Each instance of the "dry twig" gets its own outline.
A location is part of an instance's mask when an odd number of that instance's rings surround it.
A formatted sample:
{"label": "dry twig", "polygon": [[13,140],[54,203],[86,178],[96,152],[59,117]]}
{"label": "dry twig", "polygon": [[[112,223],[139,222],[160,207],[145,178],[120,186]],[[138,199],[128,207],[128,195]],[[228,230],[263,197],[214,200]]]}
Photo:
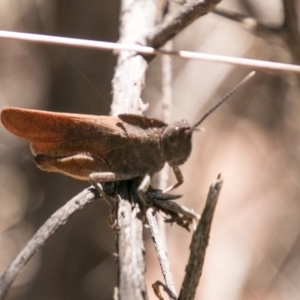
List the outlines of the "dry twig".
{"label": "dry twig", "polygon": [[193,235],[191,244],[190,249],[191,251],[188,264],[186,268],[186,274],[182,286],[178,300],[190,300],[195,299],[196,292],[200,279],[204,262],[206,250],[208,244],[210,231],[214,213],[218,198],[223,182],[218,176],[218,180],[211,185],[207,198],[204,210],[199,223],[196,230]]}
{"label": "dry twig", "polygon": [[40,228],[23,249],[15,258],[6,270],[2,276],[0,280],[0,300],[4,299],[5,296],[14,280],[21,270],[27,263],[31,258],[45,243],[61,226],[65,224],[72,215],[76,212],[99,198],[94,194],[93,189],[86,189],[66,203],[66,204],[54,213]]}
{"label": "dry twig", "polygon": [[166,18],[163,22],[157,25],[146,37],[147,41],[147,45],[151,46],[155,48],[159,48],[163,46],[166,42],[170,40],[174,37],[180,32],[193,22],[200,17],[212,11],[215,7],[215,6],[221,2],[221,0],[207,0],[205,1],[187,1],[186,4],[182,5],[176,13],[172,14]]}
{"label": "dry twig", "polygon": [[176,292],[174,284],[172,275],[170,269],[170,265],[164,245],[164,244],[160,236],[160,234],[159,230],[157,226],[156,220],[153,214],[153,210],[152,209],[148,209],[146,213],[147,221],[149,225],[150,230],[153,241],[157,254],[159,262],[162,272],[167,288],[171,291],[173,295],[176,295]]}

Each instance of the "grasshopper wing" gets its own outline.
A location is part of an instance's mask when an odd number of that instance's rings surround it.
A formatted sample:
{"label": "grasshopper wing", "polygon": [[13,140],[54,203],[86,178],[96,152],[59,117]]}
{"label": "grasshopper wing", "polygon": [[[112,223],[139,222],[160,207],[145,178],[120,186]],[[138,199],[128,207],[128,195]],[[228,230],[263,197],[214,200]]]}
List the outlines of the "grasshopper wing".
{"label": "grasshopper wing", "polygon": [[34,154],[43,154],[53,156],[64,156],[76,153],[92,153],[105,158],[105,154],[113,150],[126,147],[129,144],[128,135],[124,127],[119,125],[123,122],[117,117],[109,116],[99,116],[76,114],[60,113],[46,112],[37,110],[23,109],[11,107],[6,107],[2,110],[1,117],[1,121],[5,128],[14,134],[30,142]]}

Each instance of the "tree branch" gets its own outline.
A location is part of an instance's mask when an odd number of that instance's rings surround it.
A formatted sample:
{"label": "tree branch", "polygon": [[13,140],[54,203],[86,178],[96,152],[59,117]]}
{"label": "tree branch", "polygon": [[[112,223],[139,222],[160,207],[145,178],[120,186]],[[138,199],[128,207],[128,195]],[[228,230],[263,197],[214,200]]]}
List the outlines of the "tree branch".
{"label": "tree branch", "polygon": [[14,280],[21,270],[27,263],[31,258],[45,243],[61,226],[65,224],[72,215],[79,210],[80,210],[85,206],[100,198],[94,194],[93,189],[86,189],[73,198],[69,201],[62,207],[55,212],[40,228],[23,249],[15,258],[6,270],[2,276],[0,280],[0,300],[4,299],[5,296]]}
{"label": "tree branch", "polygon": [[195,299],[196,292],[200,279],[202,272],[205,257],[206,249],[208,245],[210,231],[214,213],[215,209],[221,189],[223,181],[218,178],[217,181],[212,184],[209,191],[205,207],[199,223],[196,230],[193,235],[191,244],[190,249],[191,251],[188,264],[186,268],[186,274],[182,286],[178,300],[190,300]]}
{"label": "tree branch", "polygon": [[153,210],[152,209],[148,209],[146,213],[147,221],[149,225],[153,242],[155,247],[162,272],[167,288],[171,291],[173,295],[176,295],[176,292],[172,275],[170,269],[170,265],[166,252],[164,245],[164,241],[162,241],[159,230],[157,226],[156,220],[153,214]]}
{"label": "tree branch", "polygon": [[[136,217],[140,210],[139,205],[133,201],[129,188],[123,181],[117,191],[120,196],[120,200],[118,206],[118,234],[117,238],[118,242],[119,262],[119,284],[118,299],[122,300],[133,299],[148,299],[144,274],[145,272],[144,249],[142,234],[143,222]],[[148,64],[144,57],[131,51],[121,51],[118,56],[118,60],[114,76],[112,83],[113,87],[113,100],[111,108],[112,115],[117,115],[121,113],[125,113],[142,114],[147,106],[142,102],[141,97],[142,88],[144,87],[145,75]],[[124,0],[121,2],[120,21],[120,41],[123,43],[134,44],[143,43],[145,34],[154,26],[157,15],[157,1],[145,0],[136,1],[132,0]]]}
{"label": "tree branch", "polygon": [[159,48],[163,46],[166,42],[170,40],[174,37],[180,32],[193,22],[200,17],[212,11],[218,3],[219,3],[223,0],[207,0],[205,1],[189,1],[184,4],[180,8],[177,12],[166,17],[164,21],[156,26],[146,37],[147,41],[147,45],[151,46],[155,48]]}

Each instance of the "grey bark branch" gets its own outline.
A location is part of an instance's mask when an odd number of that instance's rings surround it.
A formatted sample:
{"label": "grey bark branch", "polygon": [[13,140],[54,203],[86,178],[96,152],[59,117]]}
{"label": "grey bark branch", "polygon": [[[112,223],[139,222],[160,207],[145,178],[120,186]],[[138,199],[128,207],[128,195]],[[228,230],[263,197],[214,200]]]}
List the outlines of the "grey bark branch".
{"label": "grey bark branch", "polygon": [[118,240],[119,268],[119,294],[118,299],[147,299],[146,283],[144,277],[145,270],[144,253],[144,247],[142,235],[143,225],[141,221],[136,217],[139,212],[139,207],[136,205],[132,207],[131,203],[125,199],[120,199],[118,210],[118,225],[119,229]]}
{"label": "grey bark branch", "polygon": [[150,227],[151,234],[158,258],[161,268],[162,272],[167,288],[171,291],[173,295],[177,295],[175,288],[172,275],[170,269],[170,265],[164,245],[164,242],[161,237],[160,234],[156,221],[155,217],[153,215],[153,211],[152,209],[148,209],[146,213],[147,221]]}
{"label": "grey bark branch", "polygon": [[223,181],[219,178],[216,182],[211,185],[207,198],[205,207],[199,223],[196,230],[193,235],[191,244],[190,249],[191,251],[188,264],[186,268],[186,272],[178,300],[190,300],[195,299],[196,292],[200,279],[202,272],[205,257],[206,249],[208,245],[210,231],[214,213],[217,202],[221,189]]}
{"label": "grey bark branch", "polygon": [[[118,209],[118,236],[119,262],[119,286],[118,297],[120,300],[143,299],[148,299],[144,275],[145,271],[144,250],[142,235],[143,223],[136,216],[139,212],[139,207],[136,203],[131,205],[133,202],[126,185],[120,190],[121,196]],[[121,51],[118,56],[118,60],[114,76],[112,83],[113,87],[113,102],[111,108],[112,115],[117,115],[121,113],[125,113],[142,114],[146,107],[141,100],[141,93],[144,86],[145,74],[148,64],[144,57],[133,52],[129,51]],[[138,1],[130,0],[124,0],[121,2],[120,21],[120,42],[132,44],[145,44],[145,34],[155,25],[157,15],[157,2],[150,0],[142,0]]]}
{"label": "grey bark branch", "polygon": [[5,296],[14,280],[21,270],[27,263],[31,258],[45,243],[62,225],[64,225],[73,214],[88,204],[98,199],[95,195],[90,189],[86,189],[73,198],[69,201],[62,207],[55,212],[40,228],[23,249],[15,258],[6,270],[2,276],[0,280],[0,300],[4,299]]}
{"label": "grey bark branch", "polygon": [[147,45],[151,46],[155,48],[159,48],[163,46],[166,42],[170,40],[174,37],[180,32],[193,22],[200,17],[212,11],[215,7],[222,0],[207,0],[203,1],[189,1],[185,4],[181,6],[179,10],[175,13],[169,16],[162,22],[155,27],[147,36]]}
{"label": "grey bark branch", "polygon": [[[121,113],[127,113],[142,114],[147,106],[141,101],[141,92],[145,83],[145,75],[148,65],[147,61],[142,56],[130,51],[121,51],[118,57],[118,61],[114,76],[112,83],[113,87],[113,100],[111,108],[112,115],[117,115]],[[145,35],[155,24],[157,12],[157,5],[156,1],[142,0],[140,1],[126,0],[121,1],[120,24],[120,38],[119,42],[130,44],[145,44]]]}

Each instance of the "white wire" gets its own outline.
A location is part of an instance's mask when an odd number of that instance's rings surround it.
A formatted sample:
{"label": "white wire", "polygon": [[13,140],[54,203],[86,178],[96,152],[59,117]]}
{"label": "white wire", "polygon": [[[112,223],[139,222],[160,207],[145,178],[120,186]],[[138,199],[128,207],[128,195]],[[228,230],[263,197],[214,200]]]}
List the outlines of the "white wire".
{"label": "white wire", "polygon": [[296,65],[252,59],[241,58],[219,55],[208,54],[188,51],[176,50],[155,49],[151,47],[136,45],[116,43],[82,39],[61,37],[44,35],[26,33],[7,31],[0,31],[0,38],[31,42],[61,45],[84,48],[120,51],[121,50],[133,51],[145,55],[154,55],[158,54],[163,55],[171,55],[186,59],[194,59],[215,62],[231,64],[250,68],[285,72],[293,72],[300,73],[300,66]]}

